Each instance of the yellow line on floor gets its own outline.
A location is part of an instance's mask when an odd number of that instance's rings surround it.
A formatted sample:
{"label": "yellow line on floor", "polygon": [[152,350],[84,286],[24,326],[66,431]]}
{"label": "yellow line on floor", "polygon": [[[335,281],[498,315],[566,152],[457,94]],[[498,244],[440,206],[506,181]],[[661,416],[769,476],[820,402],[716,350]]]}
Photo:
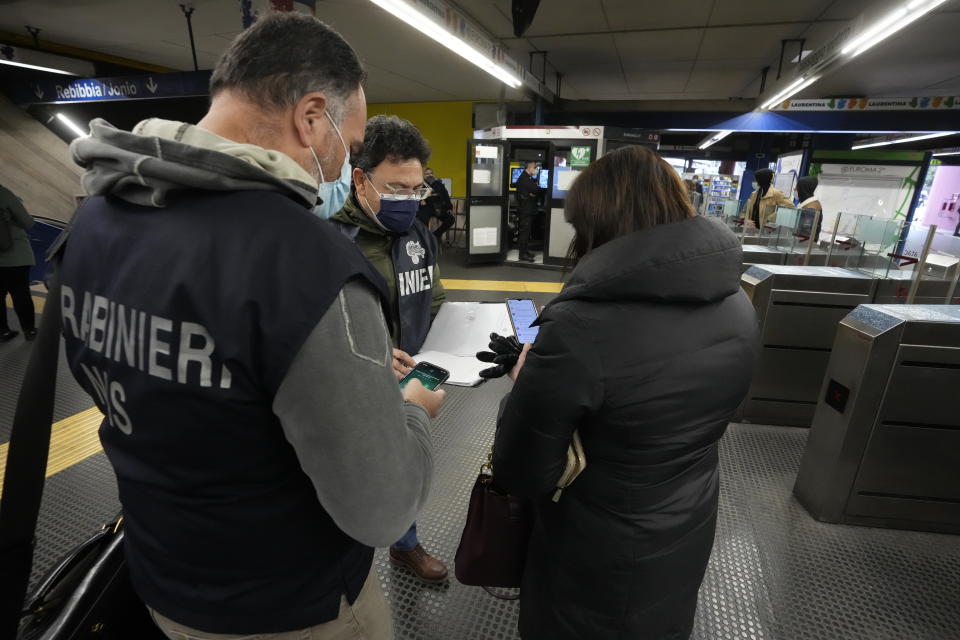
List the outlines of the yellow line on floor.
{"label": "yellow line on floor", "polygon": [[[53,424],[46,474],[49,477],[102,451],[98,431],[103,415],[95,406]],[[0,496],[2,496],[2,482],[6,464],[8,443],[2,443],[0,447]]]}
{"label": "yellow line on floor", "polygon": [[442,284],[447,289],[458,290],[496,291],[538,293],[560,293],[564,283],[554,282],[495,281],[485,280],[441,279]]}
{"label": "yellow line on floor", "polygon": [[[47,298],[33,295],[32,298],[34,305],[36,313],[43,313],[45,306],[46,299]],[[14,308],[8,296],[6,304],[6,308],[10,309]]]}

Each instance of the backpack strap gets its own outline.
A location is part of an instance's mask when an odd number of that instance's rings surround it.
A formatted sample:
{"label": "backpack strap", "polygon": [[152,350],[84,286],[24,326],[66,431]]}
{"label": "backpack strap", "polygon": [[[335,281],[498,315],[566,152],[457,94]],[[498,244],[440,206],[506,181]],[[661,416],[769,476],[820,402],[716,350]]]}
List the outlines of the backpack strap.
{"label": "backpack strap", "polygon": [[70,227],[61,233],[48,252],[47,261],[52,273],[48,280],[48,297],[20,390],[9,442],[0,509],[0,638],[11,638],[15,636],[21,616],[32,567],[36,527],[42,498],[51,434],[60,348],[61,320],[60,267]]}

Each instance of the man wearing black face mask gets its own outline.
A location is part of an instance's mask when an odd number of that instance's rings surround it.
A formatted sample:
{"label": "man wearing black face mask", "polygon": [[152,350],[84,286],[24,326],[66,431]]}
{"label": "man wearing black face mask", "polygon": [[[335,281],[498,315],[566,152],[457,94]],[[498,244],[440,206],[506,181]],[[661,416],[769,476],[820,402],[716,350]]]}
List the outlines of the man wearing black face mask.
{"label": "man wearing black face mask", "polygon": [[[389,305],[393,322],[393,369],[398,382],[416,365],[410,356],[420,351],[434,317],[446,297],[437,269],[437,240],[417,218],[420,202],[430,195],[430,189],[423,184],[423,168],[430,155],[430,149],[420,133],[411,123],[392,116],[378,115],[367,121],[362,152],[354,159],[352,192],[345,205],[332,219],[342,232],[355,241],[365,256],[386,281],[389,291]],[[424,581],[434,583],[446,581],[448,571],[443,563],[426,552],[418,541],[414,523],[403,537],[390,548],[392,562],[408,568]]]}

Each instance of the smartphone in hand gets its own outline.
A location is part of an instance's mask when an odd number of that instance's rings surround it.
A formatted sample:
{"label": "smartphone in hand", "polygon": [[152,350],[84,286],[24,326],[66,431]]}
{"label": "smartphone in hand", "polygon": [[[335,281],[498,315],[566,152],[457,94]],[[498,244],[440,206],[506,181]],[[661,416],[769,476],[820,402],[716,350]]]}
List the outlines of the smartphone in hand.
{"label": "smartphone in hand", "polygon": [[443,368],[425,361],[417,364],[399,383],[401,388],[405,387],[410,380],[415,378],[419,380],[426,389],[434,390],[449,378],[449,371]]}
{"label": "smartphone in hand", "polygon": [[531,326],[538,316],[538,312],[535,303],[530,299],[508,299],[506,301],[511,323],[513,327],[515,336],[520,344],[533,343],[539,331],[539,326]]}

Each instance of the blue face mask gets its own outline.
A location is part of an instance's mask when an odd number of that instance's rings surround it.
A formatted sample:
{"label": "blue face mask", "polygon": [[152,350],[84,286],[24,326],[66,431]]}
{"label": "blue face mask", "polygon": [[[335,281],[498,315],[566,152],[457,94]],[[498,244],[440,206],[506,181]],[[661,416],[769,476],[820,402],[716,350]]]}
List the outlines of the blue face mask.
{"label": "blue face mask", "polygon": [[390,194],[385,195],[380,193],[373,184],[368,175],[367,180],[379,199],[380,205],[380,210],[374,214],[365,196],[360,196],[366,206],[366,210],[371,216],[378,226],[389,232],[396,233],[404,233],[413,225],[420,207],[420,199],[412,198],[399,200]]}
{"label": "blue face mask", "polygon": [[345,152],[345,156],[338,179],[326,183],[321,165],[315,151],[310,147],[317,166],[320,177],[317,194],[319,203],[313,209],[314,214],[323,219],[328,219],[332,217],[342,208],[350,193],[352,182],[352,169],[350,163],[350,153],[346,146],[338,127],[328,112],[325,112],[340,140]]}
{"label": "blue face mask", "polygon": [[380,210],[375,217],[380,226],[389,232],[398,233],[403,233],[410,229],[416,218],[420,203],[417,199],[399,201],[380,199]]}
{"label": "blue face mask", "polygon": [[318,198],[321,202],[313,208],[313,213],[323,219],[328,219],[335,215],[343,206],[350,194],[352,182],[352,168],[350,164],[350,155],[347,151],[341,170],[340,176],[336,181],[320,183],[318,190]]}

